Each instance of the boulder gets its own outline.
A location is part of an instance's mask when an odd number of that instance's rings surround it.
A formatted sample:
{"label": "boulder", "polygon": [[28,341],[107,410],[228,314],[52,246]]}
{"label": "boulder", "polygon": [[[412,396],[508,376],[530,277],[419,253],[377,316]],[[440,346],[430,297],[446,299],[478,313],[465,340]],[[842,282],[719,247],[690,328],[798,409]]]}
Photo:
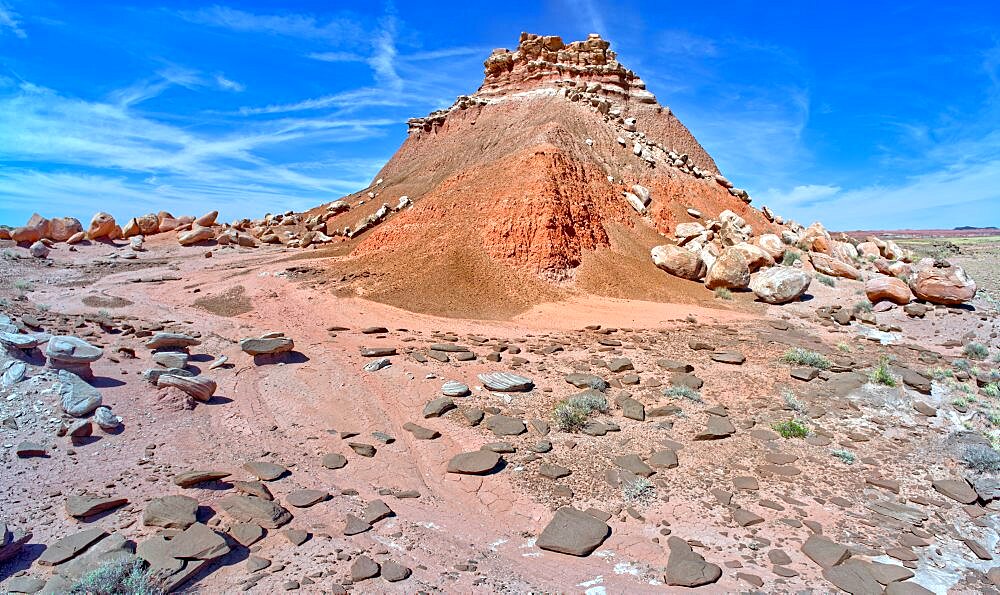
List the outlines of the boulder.
{"label": "boulder", "polygon": [[50,229],[50,221],[36,213],[30,217],[27,223],[23,226],[12,229],[10,232],[11,239],[19,243],[32,243],[48,237]]}
{"label": "boulder", "polygon": [[811,282],[811,277],[800,269],[793,267],[778,266],[764,269],[757,274],[750,282],[750,288],[758,299],[769,304],[782,304],[796,300],[804,294]]}
{"label": "boulder", "polygon": [[87,237],[92,240],[104,238],[112,239],[111,236],[115,234],[117,226],[113,216],[104,212],[98,212],[93,217],[87,232]]}
{"label": "boulder", "polygon": [[810,254],[811,263],[816,270],[824,274],[836,277],[842,277],[856,280],[860,278],[860,272],[854,267],[828,255],[814,252]]}
{"label": "boulder", "polygon": [[86,231],[82,231],[74,234],[69,238],[66,241],[67,244],[72,245],[78,244],[83,241],[87,238]]}
{"label": "boulder", "polygon": [[196,227],[188,231],[179,233],[177,236],[178,243],[183,246],[191,246],[202,242],[206,242],[215,238],[215,231],[209,227]]}
{"label": "boulder", "polygon": [[734,289],[743,289],[749,287],[750,277],[750,270],[746,259],[741,251],[731,247],[724,250],[712,266],[705,278],[705,286],[709,289],[723,288]]}
{"label": "boulder", "polygon": [[49,230],[48,237],[54,241],[63,242],[68,240],[75,235],[83,231],[82,223],[79,220],[72,217],[62,217],[52,219],[49,223]]}
{"label": "boulder", "polygon": [[558,509],[553,517],[536,540],[536,545],[542,549],[580,557],[587,556],[603,543],[611,533],[610,527],[603,521],[588,513],[569,506],[565,506]]}
{"label": "boulder", "polygon": [[218,211],[212,211],[201,216],[194,220],[194,225],[202,227],[210,227],[216,224],[216,220],[218,216]]}
{"label": "boulder", "polygon": [[763,267],[769,267],[774,265],[775,261],[769,252],[758,246],[744,242],[742,242],[731,247],[743,253],[751,272],[755,272]]}
{"label": "boulder", "polygon": [[46,358],[51,362],[56,362],[68,364],[89,364],[101,358],[103,354],[102,349],[91,344],[84,340],[77,337],[67,335],[65,336],[55,336],[49,339],[45,351]]}
{"label": "boulder", "polygon": [[871,303],[875,304],[881,301],[888,301],[902,305],[908,304],[912,297],[911,291],[907,283],[898,278],[884,275],[878,275],[872,277],[865,282],[865,293],[868,299]]}
{"label": "boulder", "polygon": [[955,305],[970,301],[975,296],[977,289],[976,283],[965,272],[962,268],[944,261],[937,261],[928,258],[922,260],[915,265],[914,272],[909,279],[909,286],[915,296],[922,300],[936,304]]}
{"label": "boulder", "polygon": [[878,245],[873,242],[868,241],[862,242],[856,246],[860,256],[871,258],[880,258],[881,253]]}
{"label": "boulder", "polygon": [[651,258],[657,267],[675,276],[691,280],[698,280],[705,276],[706,266],[700,255],[681,247],[667,244],[658,246],[651,249]]}
{"label": "boulder", "polygon": [[534,385],[531,379],[515,374],[507,372],[478,373],[478,378],[486,389],[499,392],[524,392],[532,390]]}
{"label": "boulder", "polygon": [[35,241],[29,248],[29,252],[32,257],[42,259],[48,257],[50,250],[48,246],[44,243],[40,241]]}
{"label": "boulder", "polygon": [[64,412],[74,417],[84,417],[96,410],[102,403],[102,395],[98,390],[88,384],[76,374],[65,370],[59,370],[56,391],[60,398],[60,403]]}
{"label": "boulder", "polygon": [[767,251],[775,261],[780,260],[785,254],[785,245],[780,238],[772,233],[766,233],[757,238],[757,245]]}

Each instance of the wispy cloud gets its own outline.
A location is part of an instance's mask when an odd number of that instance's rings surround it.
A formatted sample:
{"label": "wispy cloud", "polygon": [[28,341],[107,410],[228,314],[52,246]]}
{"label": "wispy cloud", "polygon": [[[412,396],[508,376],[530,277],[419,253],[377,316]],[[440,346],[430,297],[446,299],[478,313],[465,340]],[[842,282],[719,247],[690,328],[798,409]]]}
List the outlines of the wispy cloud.
{"label": "wispy cloud", "polygon": [[327,62],[366,62],[366,58],[362,55],[350,52],[334,52],[313,52],[308,54],[307,57],[316,60]]}
{"label": "wispy cloud", "polygon": [[114,91],[110,97],[111,101],[121,106],[125,107],[138,104],[158,96],[172,86],[177,86],[192,89],[204,84],[200,76],[196,71],[175,66],[171,66],[156,73],[154,77],[137,82],[125,88]]}
{"label": "wispy cloud", "polygon": [[27,34],[21,26],[20,17],[14,10],[4,3],[0,1],[0,35],[8,31],[15,36],[22,39],[27,38]]}
{"label": "wispy cloud", "polygon": [[659,34],[660,42],[656,45],[660,53],[684,55],[694,57],[716,56],[719,52],[716,42],[711,39],[682,30],[675,29],[663,31]]}
{"label": "wispy cloud", "polygon": [[375,74],[376,82],[398,92],[402,88],[403,82],[396,70],[396,59],[398,52],[395,43],[397,27],[397,19],[391,11],[382,18],[380,31],[376,34],[374,42],[373,53],[368,62]]}
{"label": "wispy cloud", "polygon": [[589,32],[601,34],[606,37],[610,34],[605,26],[605,22],[602,14],[596,4],[596,0],[564,0],[569,4],[572,9],[574,14],[591,29]]}
{"label": "wispy cloud", "polygon": [[191,22],[228,29],[239,32],[252,32],[308,39],[335,41],[355,40],[360,37],[361,29],[352,18],[335,18],[324,20],[308,15],[290,13],[269,15],[253,13],[223,6],[215,5],[194,11],[185,11],[180,13],[181,17]]}
{"label": "wispy cloud", "polygon": [[855,229],[948,228],[964,225],[984,226],[1000,224],[1000,158],[978,162],[965,163],[956,167],[948,166],[886,184],[868,184],[852,189],[844,189],[835,185],[812,185],[798,186],[786,191],[771,188],[757,196],[755,203],[766,204],[778,213],[795,218],[806,224],[812,219],[821,219],[828,228],[840,230]]}
{"label": "wispy cloud", "polygon": [[[89,101],[22,84],[15,93],[0,96],[0,162],[46,164],[45,171],[15,165],[0,171],[0,212],[31,204],[42,204],[51,209],[76,196],[71,212],[76,213],[84,200],[95,209],[118,203],[129,211],[119,216],[140,214],[161,199],[188,206],[188,211],[219,199],[221,207],[260,204],[307,206],[363,186],[370,170],[356,173],[357,178],[331,178],[329,171],[268,158],[268,152],[275,147],[294,154],[297,146],[311,147],[358,141],[382,134],[383,128],[397,123],[392,119],[356,119],[324,117],[305,119],[284,118],[243,123],[236,130],[208,132],[164,123],[137,110],[142,99],[151,95],[148,87],[163,83],[141,83],[112,94],[106,102]],[[170,84],[179,84],[185,77],[172,76]],[[230,209],[232,216],[248,210]],[[269,203],[249,201],[268,197]]]}
{"label": "wispy cloud", "polygon": [[222,89],[235,92],[243,92],[245,89],[245,85],[230,79],[221,74],[216,74],[214,78],[217,85]]}

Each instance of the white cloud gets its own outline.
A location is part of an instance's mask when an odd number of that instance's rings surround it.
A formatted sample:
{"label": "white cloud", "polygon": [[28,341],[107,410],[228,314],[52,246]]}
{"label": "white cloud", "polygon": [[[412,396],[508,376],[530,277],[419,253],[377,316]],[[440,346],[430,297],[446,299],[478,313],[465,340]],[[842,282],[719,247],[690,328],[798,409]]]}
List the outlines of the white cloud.
{"label": "white cloud", "polygon": [[228,29],[240,32],[251,32],[309,39],[331,40],[339,42],[355,40],[359,37],[360,29],[353,20],[345,18],[322,21],[310,15],[293,14],[275,15],[262,15],[222,6],[215,5],[195,11],[180,12],[180,16],[191,22]]}
{"label": "white cloud", "polygon": [[608,34],[602,14],[595,4],[595,0],[566,0],[571,7],[573,13],[590,27],[589,33],[599,33],[606,38]]}
{"label": "white cloud", "polygon": [[308,54],[308,58],[326,62],[365,62],[367,59],[363,56],[355,53],[347,52],[315,52]]}
{"label": "white cloud", "polygon": [[[0,161],[46,164],[43,172],[31,167],[7,166],[0,173],[0,212],[41,204],[48,209],[67,208],[72,215],[84,210],[114,209],[129,216],[152,210],[159,200],[203,207],[216,201],[233,206],[232,216],[242,213],[238,205],[310,206],[364,186],[372,169],[351,169],[352,177],[340,178],[313,163],[299,164],[272,160],[266,156],[273,151],[295,155],[297,146],[308,147],[311,154],[329,155],[331,144],[352,142],[382,134],[382,128],[398,123],[391,119],[359,119],[324,117],[309,119],[282,118],[265,121],[241,122],[236,130],[225,132],[200,132],[195,128],[167,124],[136,110],[141,98],[149,96],[148,85],[136,85],[112,95],[112,102],[91,102],[23,84],[16,93],[0,96]],[[316,154],[316,147],[326,147],[325,153]]]}
{"label": "white cloud", "polygon": [[797,186],[788,191],[770,189],[755,196],[755,204],[768,206],[778,214],[794,218],[805,224],[819,218],[829,229],[843,230],[858,229],[952,228],[963,225],[981,226],[1000,225],[1000,157],[985,161],[964,163],[958,166],[946,166],[901,180],[894,184],[870,184],[850,189],[843,189],[834,185],[819,185]]}
{"label": "white cloud", "polygon": [[5,4],[0,1],[0,34],[1,36],[7,29],[15,36],[21,39],[27,38],[27,35],[21,25],[19,15]]}
{"label": "white cloud", "polygon": [[245,89],[245,85],[227,78],[221,74],[218,74],[214,76],[216,84],[222,89],[235,92],[243,92]]}
{"label": "white cloud", "polygon": [[668,30],[660,33],[660,43],[656,46],[660,53],[685,55],[696,58],[710,56],[717,56],[718,48],[715,42],[711,39],[693,34],[683,30]]}

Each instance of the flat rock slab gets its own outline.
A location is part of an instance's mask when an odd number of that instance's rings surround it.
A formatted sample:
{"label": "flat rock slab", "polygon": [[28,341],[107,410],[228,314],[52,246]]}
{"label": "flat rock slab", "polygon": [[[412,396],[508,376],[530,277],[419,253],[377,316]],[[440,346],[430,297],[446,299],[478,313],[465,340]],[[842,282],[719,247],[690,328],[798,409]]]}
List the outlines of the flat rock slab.
{"label": "flat rock slab", "polygon": [[611,533],[611,529],[606,523],[583,511],[568,506],[558,509],[553,517],[537,539],[536,544],[541,549],[580,557],[587,556],[603,543]]}
{"label": "flat rock slab", "polygon": [[527,428],[523,421],[519,419],[502,415],[495,415],[485,419],[485,426],[496,436],[516,436],[527,432]]}
{"label": "flat rock slab", "polygon": [[107,498],[84,496],[71,496],[67,498],[65,505],[67,513],[74,518],[84,518],[123,506],[130,501],[126,498],[117,498],[111,497]]}
{"label": "flat rock slab", "polygon": [[501,392],[523,392],[530,391],[534,386],[533,381],[526,377],[507,372],[492,372],[479,374],[478,378],[485,388],[492,391]]}
{"label": "flat rock slab", "polygon": [[183,349],[201,344],[200,340],[189,335],[180,333],[162,332],[157,332],[145,341],[144,344],[147,348],[152,350],[167,349]]}
{"label": "flat rock slab", "polygon": [[551,479],[557,479],[571,475],[571,470],[567,468],[557,465],[544,463],[538,468],[539,475]]}
{"label": "flat rock slab", "polygon": [[259,481],[233,481],[232,484],[234,489],[241,494],[258,497],[265,500],[274,500],[273,496],[265,484]]}
{"label": "flat rock slab", "polygon": [[211,560],[229,553],[230,549],[224,538],[206,525],[201,523],[195,523],[169,541],[171,555],[175,558],[186,559]]}
{"label": "flat rock slab", "polygon": [[371,524],[360,518],[352,514],[347,514],[345,517],[345,527],[342,533],[346,536],[351,536],[366,532],[372,529]]}
{"label": "flat rock slab", "polygon": [[239,543],[245,547],[248,547],[264,537],[264,529],[255,523],[236,523],[230,527],[229,534]]}
{"label": "flat rock slab", "polygon": [[411,433],[416,439],[423,440],[432,440],[440,437],[442,435],[438,431],[420,426],[411,422],[408,422],[403,425],[403,429]]}
{"label": "flat rock slab", "polygon": [[746,361],[746,357],[742,353],[731,351],[714,351],[710,356],[710,360],[717,362],[737,365],[741,365]]}
{"label": "flat rock slab", "polygon": [[254,461],[244,464],[244,469],[262,481],[273,481],[278,479],[288,473],[288,469],[281,465],[264,461]]}
{"label": "flat rock slab", "polygon": [[393,347],[374,347],[370,348],[361,348],[361,355],[364,357],[388,357],[397,355],[397,350]]}
{"label": "flat rock slab", "polygon": [[391,560],[381,563],[381,575],[383,579],[389,582],[397,582],[405,580],[410,577],[412,573],[411,569],[396,562]]}
{"label": "flat rock slab", "polygon": [[340,469],[347,465],[348,460],[344,455],[337,453],[327,453],[322,460],[322,465],[328,469]]}
{"label": "flat rock slab", "polygon": [[932,481],[932,487],[938,492],[950,498],[963,504],[972,504],[978,499],[978,495],[969,483],[963,479],[952,480],[951,479]]}
{"label": "flat rock slab", "polygon": [[248,338],[240,341],[240,348],[246,353],[253,356],[260,355],[271,355],[288,352],[294,349],[294,342],[291,338],[285,337],[274,337],[272,338]]}
{"label": "flat rock slab", "polygon": [[497,467],[501,460],[500,454],[487,450],[479,450],[477,451],[467,452],[456,455],[450,460],[447,466],[447,472],[451,473],[479,475],[486,474],[492,471]]}
{"label": "flat rock slab", "polygon": [[93,345],[82,339],[72,336],[54,336],[49,339],[44,355],[51,361],[62,362],[72,364],[87,364],[95,362],[102,357],[103,353],[102,349]]}
{"label": "flat rock slab", "polygon": [[80,554],[93,544],[106,537],[108,533],[104,529],[95,527],[78,532],[60,539],[48,546],[37,561],[40,565],[54,566],[65,562]]}
{"label": "flat rock slab", "polygon": [[456,408],[456,405],[450,397],[439,397],[428,402],[423,409],[422,416],[426,419],[438,417],[451,410]]}
{"label": "flat rock slab", "polygon": [[714,415],[710,415],[705,429],[694,436],[694,440],[714,440],[727,438],[735,433],[736,429],[727,417]]}
{"label": "flat rock slab", "polygon": [[609,389],[609,383],[601,377],[592,374],[578,373],[571,373],[564,377],[565,381],[580,389],[592,389],[602,391]]}
{"label": "flat rock slab", "polygon": [[330,498],[330,494],[326,491],[320,490],[305,489],[290,492],[285,499],[287,503],[297,508],[307,508]]}
{"label": "flat rock slab", "polygon": [[656,472],[642,460],[638,454],[629,454],[615,457],[613,460],[616,465],[626,470],[635,475],[646,477],[653,475]]}
{"label": "flat rock slab", "polygon": [[231,517],[240,522],[253,522],[267,529],[274,529],[286,524],[292,519],[292,515],[285,509],[272,501],[265,500],[251,496],[231,495],[218,501],[218,506]]}
{"label": "flat rock slab", "polygon": [[380,565],[366,555],[361,555],[354,560],[351,566],[350,572],[352,581],[359,582],[379,576],[381,569]]}
{"label": "flat rock slab", "polygon": [[692,588],[716,582],[721,576],[721,567],[708,562],[699,554],[693,551],[690,545],[684,540],[675,536],[670,536],[667,542],[670,552],[668,558],[665,579],[666,584],[673,586],[680,586]]}
{"label": "flat rock slab", "polygon": [[221,480],[232,475],[228,472],[214,471],[205,471],[195,470],[182,473],[174,477],[173,482],[174,484],[183,488],[190,488],[202,483]]}
{"label": "flat rock slab", "polygon": [[823,568],[829,568],[837,565],[848,559],[851,555],[849,550],[844,546],[818,534],[813,534],[802,544],[801,551],[808,557]]}

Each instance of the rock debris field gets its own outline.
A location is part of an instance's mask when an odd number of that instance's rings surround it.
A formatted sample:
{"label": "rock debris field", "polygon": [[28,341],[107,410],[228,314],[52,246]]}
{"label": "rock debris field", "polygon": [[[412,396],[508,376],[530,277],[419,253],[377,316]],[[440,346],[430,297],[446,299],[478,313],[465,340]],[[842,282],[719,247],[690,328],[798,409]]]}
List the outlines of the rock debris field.
{"label": "rock debris field", "polygon": [[[921,259],[889,240],[850,237],[784,220],[724,179],[696,141],[596,36],[580,42],[523,34],[518,49],[489,56],[483,88],[446,110],[410,121],[407,143],[368,190],[310,211],[222,224],[214,211],[197,218],[154,213],[120,225],[107,213],[98,213],[85,231],[77,220],[34,217],[24,227],[0,229],[0,589],[17,593],[94,592],[100,581],[128,575],[154,592],[348,593],[521,592],[1000,593],[1000,347],[998,313],[961,267],[944,259]],[[487,236],[458,237],[447,220],[454,198],[475,185],[482,164],[438,163],[445,175],[427,176],[419,167],[422,142],[446,149],[474,112],[482,125],[534,102],[577,114],[583,131],[537,122],[547,133],[540,202],[485,213]],[[512,132],[510,153],[486,156],[499,168],[532,145]],[[455,241],[468,260],[437,248]],[[564,218],[580,227],[535,225]]]}

